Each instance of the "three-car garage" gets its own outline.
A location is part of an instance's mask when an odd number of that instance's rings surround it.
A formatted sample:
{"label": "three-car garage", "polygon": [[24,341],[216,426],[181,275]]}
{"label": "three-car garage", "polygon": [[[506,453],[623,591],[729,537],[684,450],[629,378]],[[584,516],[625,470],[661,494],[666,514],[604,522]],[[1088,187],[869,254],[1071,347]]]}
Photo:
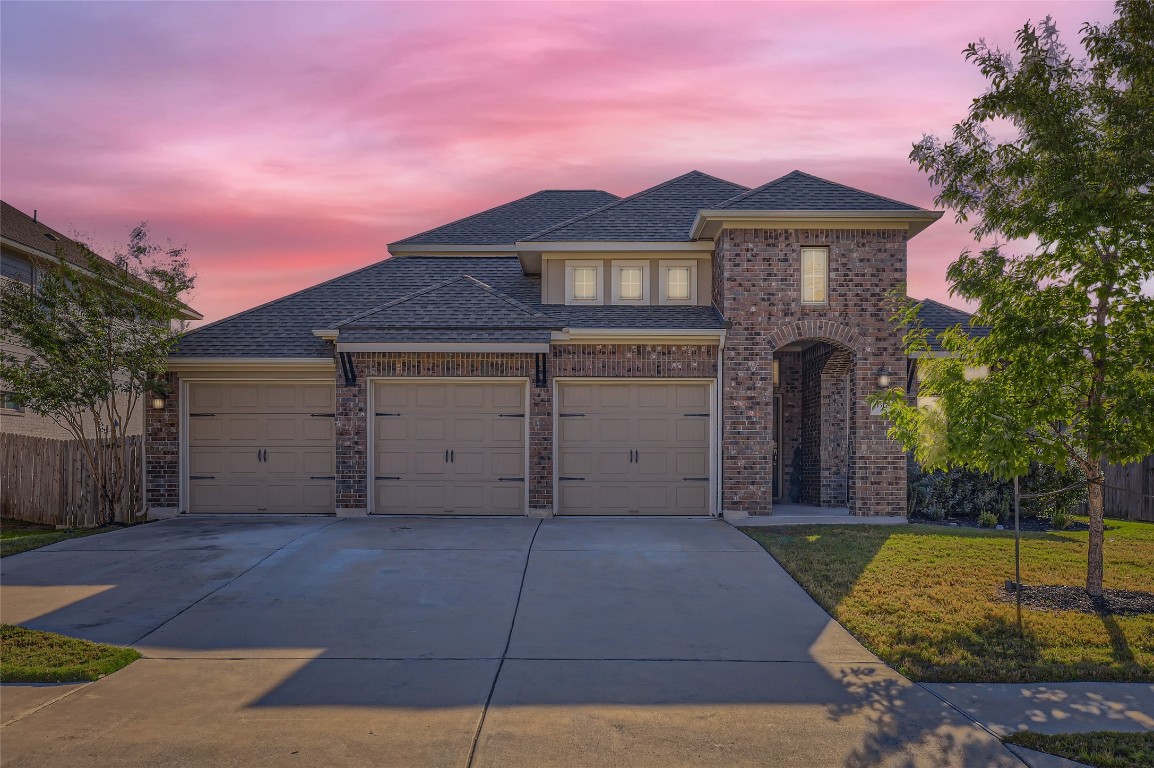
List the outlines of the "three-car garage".
{"label": "three-car garage", "polygon": [[[439,378],[398,377],[367,380],[364,434],[367,512],[379,514],[457,515],[525,515],[531,510],[532,444],[539,450],[537,469],[552,486],[553,513],[563,515],[709,515],[714,491],[714,384],[713,380],[560,378],[550,382],[552,441],[530,441],[532,380],[521,378]],[[332,513],[337,506],[336,385],[330,380],[215,380],[185,379],[182,413],[184,507],[190,513]]]}

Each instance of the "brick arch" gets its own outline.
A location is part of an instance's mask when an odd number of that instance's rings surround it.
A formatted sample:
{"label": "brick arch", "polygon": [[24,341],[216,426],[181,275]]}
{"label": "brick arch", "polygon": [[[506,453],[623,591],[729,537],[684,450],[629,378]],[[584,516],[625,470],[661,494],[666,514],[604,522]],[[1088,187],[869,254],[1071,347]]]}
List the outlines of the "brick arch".
{"label": "brick arch", "polygon": [[847,326],[828,320],[800,320],[780,326],[775,332],[769,335],[768,340],[774,351],[788,344],[804,339],[824,340],[847,348],[856,354],[863,353],[865,346],[865,341],[861,335]]}

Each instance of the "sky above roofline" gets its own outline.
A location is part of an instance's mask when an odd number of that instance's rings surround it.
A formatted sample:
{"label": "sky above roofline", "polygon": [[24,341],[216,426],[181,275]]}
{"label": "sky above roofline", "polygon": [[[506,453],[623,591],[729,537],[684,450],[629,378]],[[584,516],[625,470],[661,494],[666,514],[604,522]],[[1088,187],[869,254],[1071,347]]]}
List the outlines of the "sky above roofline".
{"label": "sky above roofline", "polygon": [[[960,50],[980,36],[1005,48],[1023,22],[1053,14],[1066,41],[1074,43],[1081,23],[1109,20],[1113,6],[1107,2],[662,4],[152,3],[45,3],[7,0],[0,7],[0,163],[4,199],[62,232],[111,251],[141,219],[188,250],[201,282],[191,302],[209,321],[386,258],[388,243],[543,189],[603,189],[623,197],[695,169],[754,188],[795,169],[926,208],[935,208],[927,181],[906,158],[923,132],[947,133],[985,83]],[[949,213],[910,243],[909,293],[948,301],[944,269],[970,241]]]}

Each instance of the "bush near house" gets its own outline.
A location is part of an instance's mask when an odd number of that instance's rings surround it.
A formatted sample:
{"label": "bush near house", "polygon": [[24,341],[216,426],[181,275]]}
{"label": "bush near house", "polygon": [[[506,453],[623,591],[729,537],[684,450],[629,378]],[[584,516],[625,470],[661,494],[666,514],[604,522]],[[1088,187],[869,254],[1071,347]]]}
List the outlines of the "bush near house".
{"label": "bush near house", "polygon": [[[990,474],[957,467],[939,471],[924,471],[911,460],[908,471],[910,516],[941,520],[947,517],[976,518],[987,512],[996,515],[1003,521],[1013,520],[1013,481],[996,479]],[[1077,486],[1052,496],[1037,499],[1023,498],[1019,504],[1022,518],[1053,518],[1073,515],[1086,500],[1086,485]],[[1020,492],[1024,495],[1057,491],[1078,483],[1080,476],[1072,469],[1060,471],[1049,465],[1033,463],[1029,473],[1019,479]]]}

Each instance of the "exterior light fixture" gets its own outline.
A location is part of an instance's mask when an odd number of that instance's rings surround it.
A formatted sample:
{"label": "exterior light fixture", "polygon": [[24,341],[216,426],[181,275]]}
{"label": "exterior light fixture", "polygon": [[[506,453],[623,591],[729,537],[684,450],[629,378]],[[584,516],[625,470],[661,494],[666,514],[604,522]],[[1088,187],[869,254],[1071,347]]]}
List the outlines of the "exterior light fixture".
{"label": "exterior light fixture", "polygon": [[877,382],[880,389],[885,389],[890,386],[892,373],[884,366],[878,370],[877,377]]}
{"label": "exterior light fixture", "polygon": [[772,384],[774,388],[778,387],[780,382],[780,362],[778,359],[774,358],[772,362]]}
{"label": "exterior light fixture", "polygon": [[155,410],[163,410],[167,404],[167,399],[163,393],[155,393],[151,399],[151,407]]}

